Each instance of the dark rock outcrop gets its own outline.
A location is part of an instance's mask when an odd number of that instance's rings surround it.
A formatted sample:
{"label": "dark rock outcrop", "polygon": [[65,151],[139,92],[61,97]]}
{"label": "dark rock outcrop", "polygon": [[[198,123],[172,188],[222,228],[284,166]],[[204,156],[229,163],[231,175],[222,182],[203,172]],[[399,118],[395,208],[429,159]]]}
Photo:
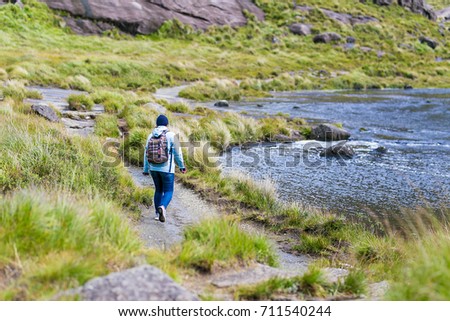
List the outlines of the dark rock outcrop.
{"label": "dark rock outcrop", "polygon": [[311,25],[298,23],[293,23],[289,28],[289,29],[293,34],[297,35],[306,36],[311,34]]}
{"label": "dark rock outcrop", "polygon": [[42,117],[43,117],[52,122],[59,122],[60,120],[56,112],[50,107],[46,104],[33,104],[31,108],[35,113]]}
{"label": "dark rock outcrop", "polygon": [[347,140],[351,135],[350,133],[344,130],[332,125],[328,124],[320,124],[312,129],[311,136],[312,139],[315,139],[321,141],[334,141]]}
{"label": "dark rock outcrop", "polygon": [[324,33],[317,35],[313,38],[313,42],[316,43],[327,43],[340,41],[342,38],[339,34],[332,32],[327,32],[325,33]]}
{"label": "dark rock outcrop", "polygon": [[229,107],[229,105],[228,101],[224,100],[219,100],[221,101],[217,101],[214,105],[216,107]]}
{"label": "dark rock outcrop", "polygon": [[326,149],[320,153],[320,156],[325,157],[336,157],[351,158],[355,155],[354,151],[352,147],[346,144],[346,142],[341,142]]}
{"label": "dark rock outcrop", "polygon": [[429,46],[430,48],[435,49],[439,44],[438,42],[428,37],[421,36],[419,39],[419,41],[423,44],[425,44]]}
{"label": "dark rock outcrop", "polygon": [[[437,18],[436,12],[434,11],[432,7],[427,4],[425,0],[397,0],[398,5],[399,5],[406,8],[415,13],[421,14],[431,20],[436,20]],[[373,3],[383,6],[388,6],[392,4],[396,0],[373,0]],[[360,1],[363,2],[367,2],[364,0]]]}
{"label": "dark rock outcrop", "polygon": [[347,45],[348,44],[355,44],[356,42],[356,38],[350,36],[346,38]]}
{"label": "dark rock outcrop", "polygon": [[[170,0],[136,0],[132,1],[120,0],[40,0],[47,3],[50,8],[67,12],[76,17],[95,21],[93,25],[83,21],[65,20],[70,27],[75,26],[74,31],[82,34],[97,33],[105,27],[109,28],[108,24],[113,25],[123,31],[132,34],[149,34],[158,30],[165,21],[176,19],[185,24],[190,25],[196,29],[205,29],[212,25],[219,25],[242,26],[246,24],[247,20],[244,14],[245,10],[253,14],[260,20],[264,20],[264,12],[250,0],[225,0],[221,1],[207,0],[186,0],[182,1]],[[106,22],[108,25],[98,25],[99,22]]]}
{"label": "dark rock outcrop", "polygon": [[158,269],[149,265],[145,265],[121,272],[113,273],[107,276],[96,278],[88,282],[82,287],[62,293],[56,298],[63,298],[78,295],[81,300],[90,301],[195,301],[199,299],[176,283],[165,274]]}

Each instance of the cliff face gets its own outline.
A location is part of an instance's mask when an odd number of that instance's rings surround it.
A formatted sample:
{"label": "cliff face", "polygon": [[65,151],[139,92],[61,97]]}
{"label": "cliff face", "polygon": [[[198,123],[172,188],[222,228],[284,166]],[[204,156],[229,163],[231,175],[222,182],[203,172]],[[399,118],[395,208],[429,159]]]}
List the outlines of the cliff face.
{"label": "cliff face", "polygon": [[40,0],[47,3],[50,8],[65,11],[78,18],[68,18],[67,22],[77,33],[98,33],[112,27],[113,25],[126,32],[133,34],[148,34],[157,30],[167,20],[176,19],[197,29],[205,29],[212,25],[220,25],[241,26],[246,24],[247,20],[244,14],[244,9],[254,14],[259,19],[264,19],[264,13],[250,0],[137,0],[131,1],[125,0]]}
{"label": "cliff face", "polygon": [[[177,19],[184,24],[190,25],[197,29],[205,29],[212,25],[219,25],[242,26],[246,24],[247,20],[244,14],[245,9],[261,20],[265,19],[263,11],[254,4],[252,0],[117,0],[39,0],[48,4],[50,8],[64,11],[70,13],[72,17],[65,18],[68,25],[76,32],[82,34],[100,34],[107,30],[117,27],[123,31],[132,34],[149,34],[156,31],[167,20]],[[415,13],[421,14],[432,20],[436,20],[436,12],[423,0],[359,0],[364,3],[370,1],[382,6],[388,6],[395,3]]]}

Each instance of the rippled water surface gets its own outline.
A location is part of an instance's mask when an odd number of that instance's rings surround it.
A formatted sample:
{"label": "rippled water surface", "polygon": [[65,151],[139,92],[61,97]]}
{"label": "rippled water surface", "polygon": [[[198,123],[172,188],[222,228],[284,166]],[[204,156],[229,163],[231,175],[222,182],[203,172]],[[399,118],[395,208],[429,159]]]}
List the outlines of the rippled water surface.
{"label": "rippled water surface", "polygon": [[[232,105],[229,109],[244,111],[257,116],[265,114],[289,113],[292,117],[302,117],[311,122],[341,123],[352,133],[351,142],[357,153],[353,159],[342,161],[325,159],[318,156],[318,142],[302,142],[291,144],[254,146],[244,150],[234,149],[231,154],[225,155],[226,170],[239,169],[247,172],[255,178],[270,178],[276,183],[280,195],[284,200],[297,201],[337,212],[350,213],[386,213],[419,206],[449,207],[450,171],[450,89],[440,90],[378,91],[368,92],[304,92],[279,94],[272,98],[254,102],[244,102]],[[386,152],[377,152],[379,146],[386,147]]]}

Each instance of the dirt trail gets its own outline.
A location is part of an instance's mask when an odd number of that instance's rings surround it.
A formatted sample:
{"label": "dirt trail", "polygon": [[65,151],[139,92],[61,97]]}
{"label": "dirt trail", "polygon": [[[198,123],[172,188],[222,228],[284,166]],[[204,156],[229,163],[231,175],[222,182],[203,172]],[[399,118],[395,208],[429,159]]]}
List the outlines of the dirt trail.
{"label": "dirt trail", "polygon": [[[147,246],[151,248],[165,249],[182,241],[184,228],[207,218],[217,217],[222,214],[215,205],[208,202],[192,191],[176,183],[174,196],[167,212],[167,219],[165,223],[154,220],[155,215],[153,206],[149,209],[143,207],[138,227],[141,236]],[[286,277],[303,274],[307,269],[311,259],[306,256],[297,256],[282,251],[281,246],[276,242],[279,238],[263,228],[249,223],[241,223],[241,227],[250,233],[263,234],[272,240],[279,257],[279,268],[273,268],[258,264],[245,268],[211,274],[207,277],[202,276],[198,279],[191,279],[185,284],[190,290],[198,293],[213,292],[220,298],[231,299],[230,294],[226,289],[237,285],[261,282],[272,277]],[[63,117],[62,121],[71,135],[88,135],[92,133],[95,122],[87,113],[78,113],[78,117],[69,118],[66,100],[74,91],[51,88],[42,88],[36,87],[32,89],[39,90],[43,95],[43,100],[28,101],[32,103],[41,103],[52,104],[62,112]],[[142,168],[129,166],[128,170],[137,186],[154,186],[151,177],[142,175]],[[178,92],[185,87],[181,87],[159,90],[156,96],[176,102]],[[331,269],[327,272],[332,278],[346,272],[340,269]],[[96,106],[94,113],[99,114],[103,112],[102,106]],[[89,126],[85,127],[86,117],[89,122]]]}
{"label": "dirt trail", "polygon": [[[191,191],[176,183],[174,196],[167,210],[167,219],[165,223],[154,220],[155,214],[153,207],[143,210],[139,224],[139,228],[140,234],[147,246],[164,249],[181,241],[183,236],[183,231],[186,226],[194,224],[204,219],[218,216],[219,214],[215,207],[212,206],[205,201],[201,199]],[[128,170],[133,178],[134,182],[139,186],[153,186],[153,182],[151,177],[142,175],[142,168],[134,167],[129,167]]]}
{"label": "dirt trail", "polygon": [[[221,214],[215,206],[180,184],[176,183],[174,197],[168,209],[168,219],[164,224],[154,220],[154,208],[148,209],[143,209],[138,228],[147,246],[157,248],[166,248],[181,241],[183,236],[183,231],[186,226],[194,224],[204,219],[218,216]],[[83,92],[54,88],[31,87],[32,89],[40,91],[43,97],[43,100],[27,100],[31,103],[40,103],[51,104],[61,111],[63,124],[66,126],[71,134],[87,135],[84,119],[82,112],[76,113],[82,117],[74,119],[69,119],[70,113],[68,109],[67,98],[70,94],[78,94]],[[280,264],[283,269],[303,271],[307,265],[308,258],[304,256],[295,256],[284,252],[278,249],[278,253],[280,258]],[[127,169],[132,177],[134,182],[139,186],[154,186],[151,177],[142,175],[142,168],[132,166]],[[178,93],[187,86],[181,86],[177,87],[160,89],[156,92],[155,97],[162,98],[174,101],[179,100]],[[252,225],[244,222],[241,226],[246,230],[252,233],[264,233],[270,237],[270,233]],[[103,107],[97,104],[93,111],[84,113],[88,115],[103,113]],[[95,124],[94,119],[89,119],[89,130]],[[77,124],[84,130],[76,131]],[[274,240],[274,244],[278,243]]]}

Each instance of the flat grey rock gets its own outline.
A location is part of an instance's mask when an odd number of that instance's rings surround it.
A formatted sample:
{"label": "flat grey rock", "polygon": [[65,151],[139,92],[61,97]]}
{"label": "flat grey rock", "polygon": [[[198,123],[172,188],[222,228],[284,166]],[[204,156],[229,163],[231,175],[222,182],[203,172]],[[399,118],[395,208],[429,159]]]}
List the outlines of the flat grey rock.
{"label": "flat grey rock", "polygon": [[223,288],[230,287],[238,285],[248,285],[260,283],[276,277],[281,278],[291,278],[297,276],[302,275],[303,273],[297,270],[288,271],[260,264],[256,264],[256,265],[248,268],[241,271],[228,273],[217,277],[210,282],[215,286],[219,288]]}
{"label": "flat grey rock", "polygon": [[50,107],[46,104],[41,103],[32,105],[31,109],[37,114],[42,117],[52,122],[59,122],[60,120],[56,112]]}
{"label": "flat grey rock", "polygon": [[327,282],[331,283],[335,283],[344,278],[349,274],[349,271],[345,269],[337,268],[324,268],[323,271],[325,275]]}
{"label": "flat grey rock", "polygon": [[61,297],[69,295],[78,295],[82,300],[89,301],[198,301],[197,297],[176,283],[165,274],[158,269],[147,264],[142,266],[111,274],[107,276],[93,279],[80,288],[63,293]]}
{"label": "flat grey rock", "polygon": [[390,287],[388,282],[386,281],[382,281],[377,283],[371,284],[368,287],[368,299],[373,300],[382,300],[385,296]]}

